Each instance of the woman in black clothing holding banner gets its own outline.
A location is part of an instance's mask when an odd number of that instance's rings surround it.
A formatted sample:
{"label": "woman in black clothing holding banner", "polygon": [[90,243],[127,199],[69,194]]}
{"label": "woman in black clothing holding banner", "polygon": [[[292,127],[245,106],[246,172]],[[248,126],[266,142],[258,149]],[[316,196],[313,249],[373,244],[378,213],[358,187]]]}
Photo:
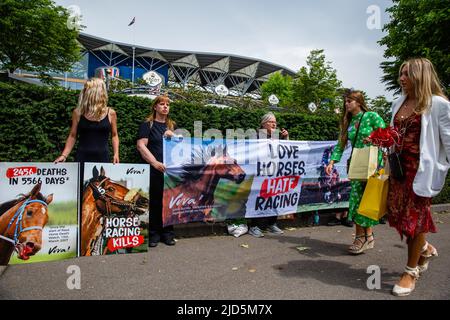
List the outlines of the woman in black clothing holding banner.
{"label": "woman in black clothing holding banner", "polygon": [[162,206],[164,186],[164,173],[166,168],[163,163],[163,138],[173,136],[173,132],[176,123],[169,118],[170,104],[170,99],[166,96],[158,96],[153,101],[151,108],[152,111],[148,118],[140,125],[137,143],[137,148],[143,160],[151,165],[150,176],[150,205],[149,246],[156,247],[161,240],[167,245],[175,245],[173,226],[162,227]]}

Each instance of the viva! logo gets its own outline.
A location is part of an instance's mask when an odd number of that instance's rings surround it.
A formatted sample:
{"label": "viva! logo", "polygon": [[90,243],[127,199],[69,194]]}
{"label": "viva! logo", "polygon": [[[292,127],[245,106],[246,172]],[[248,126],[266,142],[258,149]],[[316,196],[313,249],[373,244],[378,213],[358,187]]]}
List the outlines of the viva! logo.
{"label": "viva! logo", "polygon": [[267,198],[286,193],[290,191],[295,189],[298,185],[300,180],[300,176],[285,176],[271,179],[265,179],[261,187],[260,196],[264,198]]}
{"label": "viva! logo", "polygon": [[14,167],[12,168],[8,168],[6,172],[6,177],[8,178],[12,178],[16,177],[23,176],[33,175],[37,173],[37,167]]}

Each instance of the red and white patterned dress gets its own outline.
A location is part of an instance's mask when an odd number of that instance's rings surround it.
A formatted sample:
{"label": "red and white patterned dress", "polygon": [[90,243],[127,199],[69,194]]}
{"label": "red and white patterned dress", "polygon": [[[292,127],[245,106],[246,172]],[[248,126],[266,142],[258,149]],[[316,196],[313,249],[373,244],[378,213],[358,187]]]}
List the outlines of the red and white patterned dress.
{"label": "red and white patterned dress", "polygon": [[400,234],[402,239],[404,235],[409,239],[416,237],[420,233],[436,232],[436,228],[433,221],[431,213],[431,198],[416,195],[413,190],[413,182],[419,166],[420,154],[421,114],[417,115],[414,113],[409,117],[402,120],[397,116],[394,119],[394,125],[401,135],[399,146],[396,146],[396,152],[400,152],[400,158],[405,176],[404,180],[399,181],[390,176],[390,181],[388,199],[388,220],[391,227],[395,227]]}

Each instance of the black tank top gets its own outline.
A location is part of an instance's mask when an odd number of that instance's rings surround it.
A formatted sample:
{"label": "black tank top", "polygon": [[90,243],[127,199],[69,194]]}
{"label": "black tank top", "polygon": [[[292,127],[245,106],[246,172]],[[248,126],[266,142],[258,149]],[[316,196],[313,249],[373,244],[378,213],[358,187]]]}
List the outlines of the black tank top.
{"label": "black tank top", "polygon": [[77,130],[78,138],[78,147],[76,157],[76,161],[81,162],[109,162],[108,141],[111,130],[111,126],[108,115],[109,115],[109,107],[107,114],[101,121],[93,121],[89,120],[83,115],[81,115]]}

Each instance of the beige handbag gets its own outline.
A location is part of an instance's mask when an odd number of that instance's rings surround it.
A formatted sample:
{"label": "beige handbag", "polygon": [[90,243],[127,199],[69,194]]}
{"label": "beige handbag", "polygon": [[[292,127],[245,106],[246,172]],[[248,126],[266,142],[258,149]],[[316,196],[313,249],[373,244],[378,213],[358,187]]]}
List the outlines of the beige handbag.
{"label": "beige handbag", "polygon": [[374,146],[369,146],[362,148],[353,148],[351,160],[348,175],[349,180],[359,180],[366,181],[371,176],[375,173],[378,166],[378,147]]}

